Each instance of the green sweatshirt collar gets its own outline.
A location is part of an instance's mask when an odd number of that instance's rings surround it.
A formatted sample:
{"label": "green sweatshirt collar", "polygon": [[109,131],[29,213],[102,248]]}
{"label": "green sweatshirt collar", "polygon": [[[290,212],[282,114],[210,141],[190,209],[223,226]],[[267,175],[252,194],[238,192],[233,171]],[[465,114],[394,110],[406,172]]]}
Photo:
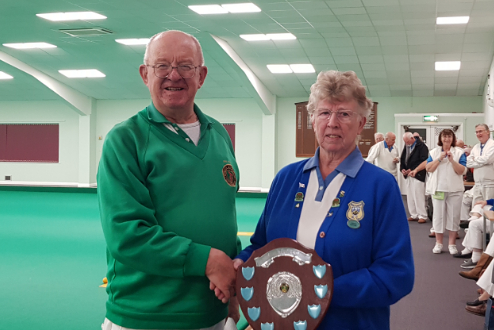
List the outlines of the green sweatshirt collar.
{"label": "green sweatshirt collar", "polygon": [[[173,125],[173,123],[168,120],[165,116],[158,111],[152,102],[151,103],[147,108],[148,119],[154,122]],[[194,111],[196,114],[201,124],[201,127],[206,126],[212,124],[210,120],[206,117],[195,103],[194,104]]]}

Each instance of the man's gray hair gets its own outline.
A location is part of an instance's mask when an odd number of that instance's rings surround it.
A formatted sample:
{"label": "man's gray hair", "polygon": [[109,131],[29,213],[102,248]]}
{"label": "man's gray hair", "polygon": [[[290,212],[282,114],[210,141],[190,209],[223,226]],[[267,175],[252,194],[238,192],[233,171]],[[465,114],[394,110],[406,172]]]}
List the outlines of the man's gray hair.
{"label": "man's gray hair", "polygon": [[484,124],[478,124],[474,127],[476,128],[480,126],[481,126],[488,132],[490,132],[488,125],[483,123]]}
{"label": "man's gray hair", "polygon": [[385,139],[388,139],[390,134],[396,135],[392,132],[388,132],[384,135]]}
{"label": "man's gray hair", "polygon": [[383,133],[378,132],[374,134],[374,138],[377,138],[379,136],[385,137]]}
{"label": "man's gray hair", "polygon": [[408,139],[413,138],[413,134],[410,132],[405,132],[403,135],[403,139]]}
{"label": "man's gray hair", "polygon": [[193,40],[197,47],[200,55],[200,66],[204,66],[205,63],[201,45],[200,44],[197,38],[190,34],[177,30],[167,30],[169,31],[164,31],[156,34],[150,38],[149,42],[147,43],[145,51],[144,56],[143,64],[148,65],[147,61],[149,57],[149,51],[151,43],[157,38],[162,35],[171,32],[177,32],[181,33],[185,36],[189,37]]}

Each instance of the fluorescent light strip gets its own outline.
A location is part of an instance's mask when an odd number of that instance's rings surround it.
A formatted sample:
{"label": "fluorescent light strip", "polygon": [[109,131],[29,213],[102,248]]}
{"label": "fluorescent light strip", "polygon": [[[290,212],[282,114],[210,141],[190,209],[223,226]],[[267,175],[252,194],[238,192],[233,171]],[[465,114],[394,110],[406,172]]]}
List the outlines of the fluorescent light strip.
{"label": "fluorescent light strip", "polygon": [[261,10],[259,7],[252,3],[239,3],[237,4],[224,4],[220,6],[227,10],[227,11],[231,13],[242,13],[257,12],[261,12]]}
{"label": "fluorescent light strip", "polygon": [[191,5],[193,6],[188,6],[188,8],[197,13],[202,15],[215,14],[224,14],[228,13],[228,11],[219,5]]}
{"label": "fluorescent light strip", "polygon": [[89,69],[87,70],[59,70],[60,73],[65,76],[69,78],[96,78],[105,77],[105,74],[95,69]]}
{"label": "fluorescent light strip", "polygon": [[276,74],[288,73],[292,73],[292,70],[289,65],[284,64],[282,65],[267,65],[267,67],[271,73]]}
{"label": "fluorescent light strip", "polygon": [[57,48],[57,46],[48,43],[42,42],[34,42],[32,43],[8,43],[2,44],[6,47],[18,49],[31,49],[40,48],[38,49],[47,48]]}
{"label": "fluorescent light strip", "polygon": [[461,65],[461,61],[437,61],[439,62],[435,62],[435,70],[438,71],[455,71],[460,70]]}
{"label": "fluorescent light strip", "polygon": [[13,79],[13,76],[9,75],[4,72],[0,71],[0,80],[2,80]]}
{"label": "fluorescent light strip", "polygon": [[115,39],[116,42],[121,44],[128,45],[145,45],[149,42],[150,38],[136,38],[132,39]]}
{"label": "fluorescent light strip", "polygon": [[261,9],[253,3],[237,3],[239,4],[205,5],[194,5],[188,6],[188,8],[199,14],[203,15],[214,14],[239,13],[261,12]]}
{"label": "fluorescent light strip", "polygon": [[64,21],[85,20],[95,20],[106,19],[107,17],[94,12],[59,12],[57,13],[52,13],[36,14],[36,16],[52,21]]}
{"label": "fluorescent light strip", "polygon": [[290,67],[293,71],[295,73],[314,73],[315,71],[314,67],[310,64],[291,64]]}
{"label": "fluorescent light strip", "polygon": [[440,25],[447,24],[467,24],[469,20],[469,16],[457,16],[455,17],[437,17],[436,22],[436,24]]}
{"label": "fluorescent light strip", "polygon": [[293,40],[297,38],[292,34],[290,33],[281,33],[279,34],[248,34],[240,35],[241,38],[247,41],[255,41],[274,40]]}

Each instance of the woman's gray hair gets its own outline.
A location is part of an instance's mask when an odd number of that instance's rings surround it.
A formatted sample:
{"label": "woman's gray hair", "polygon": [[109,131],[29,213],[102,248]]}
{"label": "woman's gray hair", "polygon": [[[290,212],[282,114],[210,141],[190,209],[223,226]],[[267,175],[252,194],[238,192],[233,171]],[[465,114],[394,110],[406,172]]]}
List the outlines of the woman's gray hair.
{"label": "woman's gray hair", "polygon": [[373,104],[373,103],[370,99],[366,97],[365,88],[362,84],[361,81],[353,71],[342,72],[342,71],[329,70],[320,72],[315,83],[311,87],[311,92],[307,108],[308,112],[312,115],[314,112],[318,102],[322,100],[327,100],[331,102],[347,102],[354,100],[360,105],[359,114],[367,118],[370,114]]}
{"label": "woman's gray hair", "polygon": [[190,37],[196,45],[198,51],[200,55],[200,66],[204,66],[205,63],[202,48],[197,38],[192,35],[189,34],[178,30],[168,30],[170,31],[165,31],[158,33],[151,37],[149,41],[146,45],[146,49],[145,50],[143,64],[148,65],[147,61],[149,57],[149,52],[150,46],[155,39],[164,34],[171,32],[178,32],[182,34],[186,37]]}

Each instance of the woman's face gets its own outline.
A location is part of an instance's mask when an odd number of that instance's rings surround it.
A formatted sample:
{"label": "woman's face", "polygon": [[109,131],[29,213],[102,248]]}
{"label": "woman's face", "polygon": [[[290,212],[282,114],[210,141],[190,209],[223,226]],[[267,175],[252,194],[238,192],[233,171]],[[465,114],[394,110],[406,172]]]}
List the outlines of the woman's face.
{"label": "woman's face", "polygon": [[361,132],[366,122],[366,118],[359,115],[359,106],[356,101],[340,102],[335,101],[331,102],[327,100],[322,100],[318,102],[312,117],[312,121],[317,141],[318,141],[320,148],[329,153],[334,153],[338,155],[346,156],[354,150],[356,143],[356,138]]}
{"label": "woman's face", "polygon": [[451,135],[444,135],[444,133],[441,137],[441,141],[443,145],[443,146],[447,146],[447,147],[451,146],[451,145],[453,141],[453,136]]}

